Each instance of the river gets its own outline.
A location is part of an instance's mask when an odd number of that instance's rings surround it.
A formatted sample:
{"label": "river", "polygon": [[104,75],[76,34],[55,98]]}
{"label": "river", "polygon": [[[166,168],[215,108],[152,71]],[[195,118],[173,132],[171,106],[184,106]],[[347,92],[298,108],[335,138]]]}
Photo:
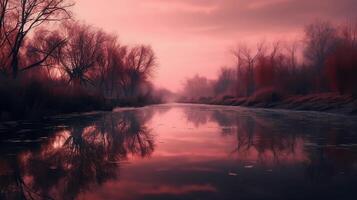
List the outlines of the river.
{"label": "river", "polygon": [[234,107],[181,104],[167,104],[134,109],[117,109],[112,112],[97,112],[74,115],[57,116],[41,121],[4,122],[0,124],[0,199],[116,199],[133,200],[146,199],[181,200],[200,199],[204,200],[219,199],[226,200],[235,199],[355,199],[357,195],[357,118],[348,116],[311,112],[257,109]]}

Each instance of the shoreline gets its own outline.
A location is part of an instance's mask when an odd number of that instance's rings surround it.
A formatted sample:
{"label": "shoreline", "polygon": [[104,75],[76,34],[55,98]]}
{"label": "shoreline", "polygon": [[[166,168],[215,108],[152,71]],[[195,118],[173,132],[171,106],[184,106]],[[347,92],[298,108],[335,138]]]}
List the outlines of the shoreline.
{"label": "shoreline", "polygon": [[24,117],[17,118],[13,118],[9,117],[11,113],[0,111],[0,123],[12,122],[17,121],[26,121],[31,120],[29,121],[36,120],[34,121],[41,120],[45,120],[62,116],[70,116],[85,115],[90,113],[107,112],[113,112],[115,109],[120,108],[139,108],[152,105],[157,105],[161,103],[158,103],[135,104],[117,103],[115,104],[111,103],[106,103],[97,107],[92,109],[88,108],[83,108],[82,110],[64,111],[63,112],[56,110],[48,110],[34,111],[34,115],[27,115]]}
{"label": "shoreline", "polygon": [[[226,106],[237,106],[249,108],[258,108],[276,110],[280,109],[284,110],[299,111],[309,111],[325,113],[338,114],[349,116],[357,116],[357,98],[351,95],[339,95],[331,93],[327,93],[323,94],[317,94],[281,97],[278,98],[274,95],[262,98],[257,96],[236,98],[236,97],[206,98],[202,98],[198,100],[180,101],[175,103],[192,104],[215,105]],[[53,117],[67,115],[78,115],[95,112],[111,112],[118,108],[138,108],[146,106],[164,104],[163,102],[159,102],[142,104],[143,103],[116,102],[105,101],[105,103],[93,109],[85,108],[82,110],[67,111],[63,112],[52,110],[48,110],[37,113],[39,111],[34,111],[38,115],[27,116],[19,118],[8,118],[5,116],[12,113],[0,112],[0,123],[12,121],[33,120],[45,120]],[[39,116],[40,113],[43,114]]]}
{"label": "shoreline", "polygon": [[349,116],[357,116],[357,98],[350,95],[340,95],[329,93],[325,94],[313,94],[309,95],[289,96],[278,98],[273,96],[261,98],[257,97],[243,97],[239,98],[233,97],[211,98],[201,98],[200,100],[186,101],[181,101],[178,103],[185,103],[200,104],[211,105],[234,106],[239,106],[243,107],[252,108],[279,109],[299,111],[312,111],[317,112],[337,114],[341,114]]}

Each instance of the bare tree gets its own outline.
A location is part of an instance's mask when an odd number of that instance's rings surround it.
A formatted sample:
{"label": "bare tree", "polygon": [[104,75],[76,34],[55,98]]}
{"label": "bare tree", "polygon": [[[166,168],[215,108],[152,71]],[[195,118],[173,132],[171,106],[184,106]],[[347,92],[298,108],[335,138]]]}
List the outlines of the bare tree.
{"label": "bare tree", "polygon": [[341,38],[344,43],[343,45],[349,45],[353,48],[355,48],[357,45],[357,22],[349,22],[347,23],[342,25],[340,33],[339,33]]}
{"label": "bare tree", "polygon": [[2,47],[5,41],[5,18],[8,12],[9,8],[9,0],[0,0],[0,47]]}
{"label": "bare tree", "polygon": [[236,80],[235,74],[235,70],[231,68],[226,67],[222,67],[220,70],[218,78],[216,82],[215,81],[214,90],[215,94],[218,95],[222,94],[225,95],[234,95],[233,91],[232,90],[235,83],[235,78]]}
{"label": "bare tree", "polygon": [[93,75],[91,75],[95,70],[104,55],[103,47],[106,39],[105,34],[101,31],[96,30],[89,26],[77,23],[66,24],[65,27],[66,32],[64,37],[67,38],[67,42],[60,51],[60,59],[59,57],[61,71],[66,75],[68,79],[68,83],[75,85],[89,84],[93,85]]}
{"label": "bare tree", "polygon": [[153,71],[156,64],[156,58],[154,52],[150,46],[141,45],[139,46],[133,47],[126,58],[126,64],[129,68],[133,69],[138,72],[139,72],[143,79],[147,79],[150,75],[151,76]]}
{"label": "bare tree", "polygon": [[249,96],[254,92],[254,67],[256,62],[260,56],[264,53],[265,49],[265,42],[261,42],[257,44],[257,47],[255,51],[252,50],[252,49],[245,45],[240,45],[233,51],[233,55],[236,57],[237,61],[237,73],[239,76],[237,77],[238,83],[242,83],[242,76],[241,71],[242,73],[242,66],[243,68],[244,66],[246,75],[245,76],[246,95]]}
{"label": "bare tree", "polygon": [[60,50],[66,43],[66,39],[62,37],[59,30],[51,31],[44,29],[40,29],[35,32],[33,37],[27,42],[25,46],[26,50],[25,55],[22,56],[25,57],[23,63],[29,66],[20,70],[21,72],[40,66],[38,70],[34,70],[30,71],[30,75],[32,71],[36,73],[39,71],[45,72],[46,76],[49,78],[53,78],[58,77],[58,73],[53,73],[55,66],[57,66],[59,62],[59,58]]}
{"label": "bare tree", "polygon": [[98,86],[103,93],[108,96],[113,97],[115,96],[119,98],[121,90],[121,80],[125,79],[125,70],[124,59],[127,53],[127,47],[122,45],[118,43],[116,36],[108,35],[107,34],[107,38],[105,42],[103,50],[104,50],[103,55],[99,62],[98,75],[97,80]]}
{"label": "bare tree", "polygon": [[313,66],[316,67],[317,73],[320,73],[328,56],[332,52],[336,45],[337,39],[336,40],[337,35],[337,31],[336,31],[335,27],[328,22],[317,21],[317,22],[311,24],[305,27],[305,36],[304,40],[305,44],[304,56],[310,61]]}
{"label": "bare tree", "polygon": [[6,75],[8,70],[7,67],[7,58],[9,54],[9,48],[5,45],[6,39],[6,26],[7,22],[6,20],[8,17],[9,12],[10,8],[9,4],[9,0],[0,0],[0,72],[2,75]]}
{"label": "bare tree", "polygon": [[298,41],[294,41],[285,45],[285,48],[287,52],[288,60],[290,68],[294,71],[295,69],[296,71],[297,63],[297,52],[299,45]]}
{"label": "bare tree", "polygon": [[148,78],[151,76],[154,69],[156,65],[156,58],[154,52],[150,46],[141,45],[132,48],[129,52],[125,59],[126,73],[127,78],[123,80],[123,84],[127,95],[136,95],[135,93],[139,91],[140,84],[147,82]]}
{"label": "bare tree", "polygon": [[243,63],[242,60],[243,60],[242,55],[242,50],[240,45],[239,44],[236,48],[231,50],[232,55],[233,55],[236,60],[236,95],[239,96],[243,93],[242,90],[243,90],[242,83],[242,73],[243,75],[242,68]]}
{"label": "bare tree", "polygon": [[272,46],[271,51],[269,56],[269,60],[270,60],[272,66],[275,66],[276,65],[276,61],[277,57],[281,54],[281,42],[279,41],[277,41],[273,43]]}
{"label": "bare tree", "polygon": [[[29,64],[25,66],[20,66],[19,62],[21,59],[21,52],[24,46],[26,39],[31,32],[45,23],[61,21],[70,18],[71,15],[68,10],[73,4],[66,1],[68,0],[12,0],[11,3],[11,16],[13,21],[9,25],[5,31],[6,35],[5,35],[7,44],[10,48],[10,54],[9,56],[11,69],[13,78],[16,78],[20,69],[30,69],[36,66],[40,66],[48,57],[48,55],[33,63]],[[60,44],[54,46],[56,49]],[[48,52],[49,53],[53,53],[53,50]]]}

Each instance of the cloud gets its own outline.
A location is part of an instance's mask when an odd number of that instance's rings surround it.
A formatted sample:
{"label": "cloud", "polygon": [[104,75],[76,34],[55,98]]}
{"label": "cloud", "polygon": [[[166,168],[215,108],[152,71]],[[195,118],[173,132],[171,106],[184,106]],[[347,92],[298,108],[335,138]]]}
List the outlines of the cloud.
{"label": "cloud", "polygon": [[95,0],[76,0],[77,5],[75,11],[80,19],[109,31],[118,33],[122,41],[130,44],[147,43],[152,45],[159,59],[160,66],[156,75],[157,85],[164,85],[176,89],[180,88],[181,81],[195,73],[210,77],[214,77],[220,66],[230,64],[230,56],[227,49],[238,42],[246,41],[251,42],[264,38],[272,40],[292,37],[296,40],[296,35],[301,34],[304,26],[316,20],[328,20],[338,23],[357,19],[357,0],[351,0],[103,0],[99,2]]}
{"label": "cloud", "polygon": [[146,4],[150,5],[151,8],[160,8],[165,7],[167,12],[160,12],[160,9],[155,11],[155,16],[163,15],[161,19],[164,25],[174,25],[177,29],[186,30],[194,30],[201,29],[206,33],[220,31],[223,35],[226,31],[229,32],[251,31],[274,30],[280,31],[302,26],[314,20],[319,19],[338,21],[357,18],[357,1],[353,0],[295,0],[215,0],[172,0],[168,1],[152,0],[148,0]]}
{"label": "cloud", "polygon": [[155,0],[157,1],[146,1],[142,2],[142,5],[150,9],[155,9],[156,11],[167,12],[176,12],[201,13],[209,13],[216,9],[216,6],[211,4],[206,5],[204,4],[190,4],[184,1],[159,1]]}
{"label": "cloud", "polygon": [[[97,13],[102,21],[105,19],[120,26],[132,28],[139,32],[150,29],[151,33],[161,35],[167,31],[176,33],[172,35],[187,34],[203,34],[221,37],[228,34],[233,35],[239,33],[275,32],[289,31],[300,28],[310,22],[318,19],[335,21],[336,22],[345,21],[351,19],[357,19],[357,0],[252,0],[144,0],[121,0],[117,1],[109,0],[103,1],[103,4],[98,5],[97,1],[90,0],[85,2],[80,0],[81,8],[89,4],[93,5],[87,7],[100,8],[106,12]],[[94,11],[88,11],[88,16],[92,16]]]}

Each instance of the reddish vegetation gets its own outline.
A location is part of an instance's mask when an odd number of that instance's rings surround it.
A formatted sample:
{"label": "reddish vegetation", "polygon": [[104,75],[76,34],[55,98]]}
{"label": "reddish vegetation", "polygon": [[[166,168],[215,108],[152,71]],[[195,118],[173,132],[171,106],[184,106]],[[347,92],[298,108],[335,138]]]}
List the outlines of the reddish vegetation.
{"label": "reddish vegetation", "polygon": [[337,49],[335,53],[328,58],[327,63],[327,75],[331,81],[330,82],[330,87],[334,90],[339,92],[342,94],[352,94],[350,93],[356,94],[357,92],[357,47],[351,46],[342,46]]}
{"label": "reddish vegetation", "polygon": [[342,114],[346,114],[357,115],[357,99],[351,95],[339,95],[335,93],[313,94],[308,95],[286,96],[284,97],[276,93],[266,91],[266,93],[262,92],[253,96],[249,97],[244,97],[236,98],[232,97],[220,98],[211,98],[201,99],[199,102],[201,103],[219,105],[244,106],[254,107],[261,108],[267,108],[286,109],[306,111],[318,111],[335,113]]}
{"label": "reddish vegetation", "polygon": [[[216,80],[201,82],[195,78],[187,80],[181,101],[186,102],[194,102],[214,104],[235,105],[305,110],[326,111],[352,114],[356,113],[357,107],[356,99],[357,93],[357,25],[334,26],[327,22],[316,22],[306,27],[302,51],[304,55],[304,60],[298,62],[297,56],[298,42],[283,46],[281,41],[274,43],[270,46],[260,42],[255,50],[243,45],[239,46],[232,52],[237,61],[235,68],[223,68]],[[200,93],[194,92],[196,88]],[[201,76],[201,80],[206,79]]]}
{"label": "reddish vegetation", "polygon": [[[18,1],[0,0],[0,93],[4,98],[0,98],[0,120],[4,120],[33,117],[39,117],[50,114],[85,111],[100,109],[110,109],[114,106],[138,106],[150,103],[156,103],[160,101],[161,96],[155,95],[151,80],[151,76],[156,65],[156,56],[151,47],[146,45],[139,45],[131,47],[119,43],[116,35],[109,34],[97,28],[68,19],[72,18],[70,10],[72,4],[66,0],[38,0]],[[51,27],[45,27],[50,23]]]}

